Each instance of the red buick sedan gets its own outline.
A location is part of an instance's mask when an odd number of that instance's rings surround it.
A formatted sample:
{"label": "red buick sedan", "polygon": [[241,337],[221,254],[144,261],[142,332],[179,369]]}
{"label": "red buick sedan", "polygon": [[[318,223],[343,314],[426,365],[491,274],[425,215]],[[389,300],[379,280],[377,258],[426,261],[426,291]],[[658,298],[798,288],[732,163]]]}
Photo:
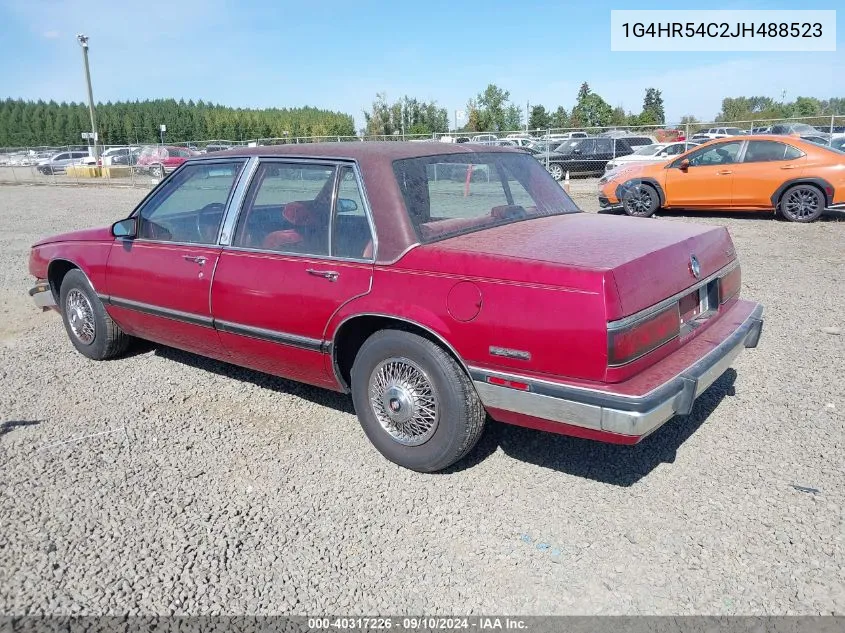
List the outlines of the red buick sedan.
{"label": "red buick sedan", "polygon": [[166,178],[125,218],[110,226],[46,238],[32,248],[29,269],[38,282],[30,292],[37,306],[57,308],[76,350],[95,361],[116,357],[136,337],[351,395],[364,432],[385,457],[410,469],[429,472],[447,468],[469,452],[480,437],[487,416],[503,422],[608,442],[635,444],[677,414],[689,414],[695,401],[727,368],[741,350],[756,345],[762,328],[762,306],[740,299],[740,267],[726,229],[583,213],[535,159],[519,150],[487,146],[387,142],[292,145],[241,149],[191,159]]}

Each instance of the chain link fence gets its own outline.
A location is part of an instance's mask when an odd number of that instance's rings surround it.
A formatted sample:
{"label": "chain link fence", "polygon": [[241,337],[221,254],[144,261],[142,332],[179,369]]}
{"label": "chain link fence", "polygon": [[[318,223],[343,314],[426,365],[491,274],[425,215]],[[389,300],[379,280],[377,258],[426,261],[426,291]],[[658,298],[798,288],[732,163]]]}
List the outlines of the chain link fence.
{"label": "chain link fence", "polygon": [[724,122],[685,122],[668,125],[618,126],[595,128],[557,128],[492,132],[452,132],[421,135],[402,134],[362,136],[326,136],[267,138],[237,141],[221,139],[124,146],[99,145],[95,154],[92,147],[83,145],[0,148],[0,183],[55,184],[103,184],[112,186],[153,187],[164,176],[192,156],[213,153],[234,148],[324,142],[410,141],[414,142],[471,143],[518,147],[535,156],[556,179],[595,177],[624,164],[670,159],[699,143],[718,138],[739,137],[752,133],[798,137],[811,142],[845,151],[845,116],[799,118]]}

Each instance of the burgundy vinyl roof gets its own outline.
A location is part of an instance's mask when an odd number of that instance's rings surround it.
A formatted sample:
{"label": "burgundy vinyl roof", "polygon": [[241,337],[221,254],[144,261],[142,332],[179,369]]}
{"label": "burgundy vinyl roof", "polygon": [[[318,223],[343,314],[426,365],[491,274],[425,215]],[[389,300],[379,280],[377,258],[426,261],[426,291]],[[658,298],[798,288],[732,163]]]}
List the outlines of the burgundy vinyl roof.
{"label": "burgundy vinyl roof", "polygon": [[243,147],[190,158],[189,162],[235,157],[302,158],[354,160],[358,163],[365,189],[364,193],[371,209],[377,236],[376,261],[382,264],[394,260],[419,241],[406,210],[404,200],[395,178],[392,162],[403,159],[441,155],[455,155],[476,153],[507,152],[523,153],[517,148],[466,143],[416,142],[387,141],[383,142],[351,142],[287,144],[275,146]]}

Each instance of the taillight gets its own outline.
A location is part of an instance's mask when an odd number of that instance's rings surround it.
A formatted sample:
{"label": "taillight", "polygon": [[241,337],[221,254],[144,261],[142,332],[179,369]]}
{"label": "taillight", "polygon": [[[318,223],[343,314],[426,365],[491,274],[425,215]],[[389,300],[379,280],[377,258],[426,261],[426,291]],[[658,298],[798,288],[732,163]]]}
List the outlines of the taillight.
{"label": "taillight", "polygon": [[680,318],[678,304],[675,304],[652,316],[621,329],[611,329],[608,333],[608,364],[612,366],[622,365],[637,359],[679,336],[680,330]]}
{"label": "taillight", "polygon": [[723,304],[732,298],[739,294],[741,286],[741,269],[738,265],[719,279],[719,290],[720,304]]}

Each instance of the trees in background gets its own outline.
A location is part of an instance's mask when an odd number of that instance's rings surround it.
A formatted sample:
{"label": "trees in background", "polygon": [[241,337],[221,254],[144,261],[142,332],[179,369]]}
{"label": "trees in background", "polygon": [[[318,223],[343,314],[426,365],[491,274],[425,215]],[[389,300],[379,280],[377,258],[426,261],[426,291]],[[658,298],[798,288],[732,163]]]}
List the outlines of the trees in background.
{"label": "trees in background", "polygon": [[516,130],[522,127],[523,121],[521,109],[515,104],[509,102],[510,93],[493,84],[489,84],[484,91],[468,101],[467,106],[467,123],[465,127],[466,131],[474,131],[478,132]]}
{"label": "trees in background", "polygon": [[603,127],[609,125],[612,113],[612,108],[604,99],[597,94],[592,92],[587,82],[584,82],[581,86],[578,93],[576,104],[573,109],[570,118],[570,124],[574,127],[584,127],[588,128]]}
{"label": "trees in background", "polygon": [[369,111],[364,111],[366,127],[364,131],[366,135],[379,136],[391,136],[403,133],[411,135],[421,135],[439,132],[447,132],[449,128],[449,121],[447,109],[437,106],[435,101],[427,102],[406,96],[392,103],[388,103],[386,93],[378,93]]}
{"label": "trees in background", "polygon": [[809,97],[798,97],[792,102],[780,102],[765,96],[727,98],[723,99],[721,111],[716,115],[716,121],[722,122],[743,121],[750,121],[799,117],[817,117],[821,119],[845,115],[845,98],[833,98],[825,100]]}
{"label": "trees in background", "polygon": [[[168,99],[97,104],[97,123],[100,143],[113,145],[160,142],[159,125],[167,125],[166,139],[181,142],[194,140],[221,139],[234,141],[269,137],[346,136],[355,134],[353,117],[345,114],[310,107],[254,109],[231,108],[210,103]],[[82,144],[81,133],[91,130],[87,105],[79,103],[63,103],[6,99],[0,102],[0,147]]]}
{"label": "trees in background", "polygon": [[[159,125],[167,125],[166,141],[180,142],[218,139],[235,141],[262,138],[355,136],[353,116],[311,107],[254,109],[232,108],[209,103],[169,99],[153,100],[97,104],[99,142],[105,144],[134,144],[159,142]],[[91,128],[86,104],[5,99],[0,102],[0,147],[82,144],[81,133]],[[530,130],[574,128],[596,129],[617,126],[654,126],[666,124],[663,98],[660,90],[650,87],[646,89],[640,114],[626,112],[623,106],[612,107],[585,82],[581,86],[571,111],[560,105],[553,111],[540,104],[533,105],[527,118]],[[405,96],[391,103],[381,92],[364,115],[366,127],[362,132],[373,136],[424,135],[445,132],[451,128],[448,111],[435,103]],[[725,97],[715,121],[732,122],[801,117],[811,118],[811,124],[825,126],[832,115],[845,116],[845,98],[820,99],[800,96],[791,102],[778,101],[767,96]],[[463,132],[516,131],[524,126],[523,109],[510,101],[510,93],[494,84],[490,84],[467,104],[467,119]],[[680,125],[699,123],[694,117],[683,117]]]}

